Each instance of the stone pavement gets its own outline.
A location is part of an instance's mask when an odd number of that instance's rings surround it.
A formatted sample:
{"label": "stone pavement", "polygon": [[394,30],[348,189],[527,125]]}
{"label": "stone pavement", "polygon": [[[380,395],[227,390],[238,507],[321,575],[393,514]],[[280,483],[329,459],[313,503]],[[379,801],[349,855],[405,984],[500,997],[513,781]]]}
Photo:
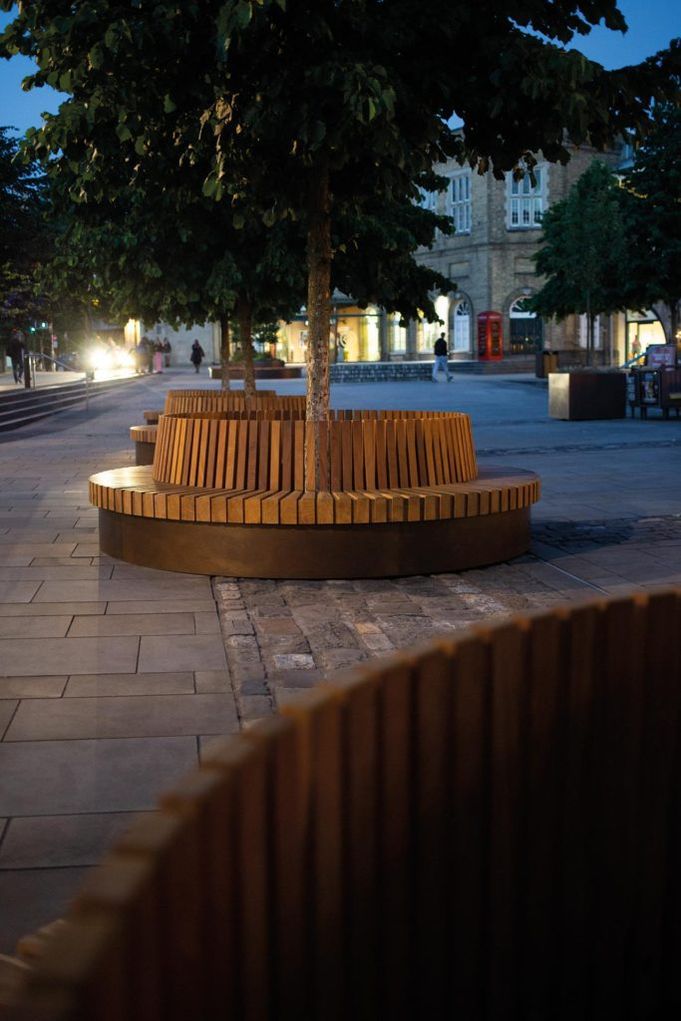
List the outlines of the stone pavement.
{"label": "stone pavement", "polygon": [[153,808],[160,790],[196,764],[201,738],[232,731],[237,723],[210,578],[144,570],[119,563],[99,554],[96,511],[87,502],[87,478],[94,471],[133,462],[128,426],[142,422],[142,409],[162,407],[163,391],[171,385],[196,385],[194,374],[142,378],[91,402],[89,414],[80,408],[0,438],[0,818],[0,953],[12,950],[18,936],[59,915],[87,868],[96,862],[118,832],[130,825],[131,814]]}
{"label": "stone pavement", "polygon": [[[211,579],[140,569],[99,556],[96,513],[87,504],[87,478],[92,472],[132,462],[128,425],[142,422],[142,409],[160,407],[165,388],[197,385],[194,373],[179,371],[142,379],[92,402],[90,413],[75,410],[0,439],[0,953],[11,950],[17,936],[58,915],[84,873],[135,813],[151,809],[160,791],[197,761],[202,741],[266,715],[339,667],[495,616],[600,594],[681,581],[681,422],[660,420],[589,423],[552,422],[546,418],[546,389],[516,377],[460,377],[447,386],[428,383],[339,385],[332,396],[336,407],[453,408],[471,413],[481,461],[536,469],[543,477],[544,497],[535,509],[533,553],[512,563],[462,574],[382,581],[284,582]],[[302,382],[280,383],[280,392],[302,392]]]}

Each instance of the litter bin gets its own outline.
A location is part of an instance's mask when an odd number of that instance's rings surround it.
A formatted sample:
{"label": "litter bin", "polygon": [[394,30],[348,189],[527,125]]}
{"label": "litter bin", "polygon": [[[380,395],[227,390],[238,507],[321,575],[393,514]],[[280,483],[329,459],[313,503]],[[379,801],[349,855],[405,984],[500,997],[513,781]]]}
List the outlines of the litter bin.
{"label": "litter bin", "polygon": [[549,373],[558,371],[558,355],[547,350],[536,353],[536,378],[547,378]]}

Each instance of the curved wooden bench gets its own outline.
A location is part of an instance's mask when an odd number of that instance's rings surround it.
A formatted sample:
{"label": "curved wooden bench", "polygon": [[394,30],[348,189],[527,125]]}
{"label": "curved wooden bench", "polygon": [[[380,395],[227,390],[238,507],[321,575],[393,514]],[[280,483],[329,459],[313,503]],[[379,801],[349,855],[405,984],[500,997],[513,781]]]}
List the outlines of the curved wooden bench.
{"label": "curved wooden bench", "polygon": [[247,398],[243,392],[219,391],[169,391],[165,400],[164,414],[197,413],[204,411],[229,411],[246,407],[256,409],[295,409],[304,412],[306,399],[304,396],[280,396],[272,392],[259,392],[253,397]]}
{"label": "curved wooden bench", "polygon": [[306,449],[314,434],[318,435],[322,475],[319,489],[326,491],[397,489],[401,487],[436,486],[471,480],[476,477],[477,469],[469,416],[453,412],[432,413],[428,416],[406,415],[400,412],[344,412],[324,423],[262,419],[209,418],[204,416],[162,416],[158,429],[153,477],[157,481],[178,485],[216,486],[237,489],[287,490],[293,488],[311,488],[302,475]]}
{"label": "curved wooden bench", "polygon": [[158,811],[139,816],[98,867],[86,875],[62,926],[55,930],[14,996],[17,1020],[158,1021],[226,1018],[327,1020],[334,1018],[530,1019],[626,1018],[635,1021],[678,1017],[679,906],[681,694],[678,633],[681,616],[681,591],[619,597],[509,620],[363,665],[325,684],[275,717],[204,749],[199,765],[161,798]]}
{"label": "curved wooden bench", "polygon": [[146,425],[144,426],[134,426],[130,427],[130,437],[135,446],[135,465],[151,465],[153,462],[157,436],[158,425]]}
{"label": "curved wooden bench", "polygon": [[[219,389],[203,389],[169,390],[166,395],[163,413],[156,410],[149,410],[142,412],[147,425],[156,425],[161,414],[165,413],[199,411],[204,410],[226,410],[242,406],[246,400],[246,394],[242,391],[223,391]],[[275,390],[258,390],[255,397],[249,399],[249,404],[259,405],[264,402],[263,406],[269,402],[279,400]],[[305,397],[285,398],[295,402],[302,401],[304,409]]]}
{"label": "curved wooden bench", "polygon": [[[469,418],[459,413],[339,412],[321,424],[296,419],[242,418],[234,413],[202,413],[198,415],[163,415],[160,421],[153,466],[99,473],[90,482],[90,499],[100,510],[100,543],[108,554],[149,566],[192,572],[267,577],[360,577],[456,570],[510,558],[524,552],[529,544],[529,506],[539,498],[539,483],[534,473],[491,469],[478,473]],[[321,453],[321,485],[313,490],[305,476],[305,449],[314,441]]]}

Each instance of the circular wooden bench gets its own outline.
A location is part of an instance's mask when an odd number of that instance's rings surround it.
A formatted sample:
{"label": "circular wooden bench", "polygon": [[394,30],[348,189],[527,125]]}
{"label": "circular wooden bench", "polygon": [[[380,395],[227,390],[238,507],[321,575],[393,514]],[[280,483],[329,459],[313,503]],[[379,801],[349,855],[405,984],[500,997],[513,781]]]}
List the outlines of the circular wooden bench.
{"label": "circular wooden bench", "polygon": [[145,410],[144,415],[146,426],[130,426],[131,441],[135,444],[136,465],[152,464],[156,433],[148,430],[157,425],[161,414],[215,412],[242,412],[246,410],[253,413],[272,414],[279,410],[286,410],[304,418],[306,396],[278,396],[274,390],[259,390],[254,398],[247,399],[243,391],[229,391],[203,389],[171,390],[167,392],[163,412]]}
{"label": "circular wooden bench", "polygon": [[[100,542],[105,553],[139,564],[188,572],[263,577],[302,577],[315,578],[381,576],[463,569],[514,557],[528,549],[530,507],[539,497],[539,481],[533,473],[511,470],[478,471],[469,417],[456,412],[336,412],[323,423],[309,423],[297,418],[244,418],[215,413],[164,415],[160,420],[153,466],[118,469],[91,477],[90,498],[100,510]],[[314,443],[320,451],[320,483],[315,489],[305,474],[305,453]]]}
{"label": "circular wooden bench", "polygon": [[157,434],[158,425],[146,425],[142,426],[134,426],[130,427],[130,437],[135,446],[135,464],[139,466],[142,465],[150,465],[153,463]]}

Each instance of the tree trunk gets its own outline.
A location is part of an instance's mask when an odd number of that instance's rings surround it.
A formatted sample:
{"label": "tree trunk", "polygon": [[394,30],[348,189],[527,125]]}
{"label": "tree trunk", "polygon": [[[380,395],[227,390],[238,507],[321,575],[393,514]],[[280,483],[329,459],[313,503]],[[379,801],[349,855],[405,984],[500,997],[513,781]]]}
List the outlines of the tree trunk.
{"label": "tree trunk", "polygon": [[237,302],[237,312],[240,340],[243,355],[244,389],[247,398],[253,398],[256,392],[252,337],[252,303],[247,299],[241,296]]}
{"label": "tree trunk", "polygon": [[669,302],[670,314],[670,330],[671,334],[670,341],[677,349],[677,355],[681,350],[681,337],[679,337],[679,310],[680,298]]}
{"label": "tree trunk", "polygon": [[229,364],[230,360],[230,321],[229,316],[225,315],[220,317],[221,339],[221,348],[220,352],[221,366],[221,388],[224,390],[230,390]]}
{"label": "tree trunk", "polygon": [[[309,220],[307,241],[308,297],[307,311],[309,327],[306,357],[307,369],[307,386],[306,419],[308,423],[324,421],[328,418],[329,402],[329,350],[331,307],[331,200],[328,165],[324,164],[320,169],[317,178],[311,183],[309,199]],[[320,453],[318,443],[319,433],[311,430],[306,445],[306,463],[305,467],[306,489],[316,489],[320,488]]]}
{"label": "tree trunk", "polygon": [[593,326],[594,324],[591,309],[590,293],[587,292],[586,299],[587,333],[586,358],[586,365],[590,367],[592,363],[593,343]]}

